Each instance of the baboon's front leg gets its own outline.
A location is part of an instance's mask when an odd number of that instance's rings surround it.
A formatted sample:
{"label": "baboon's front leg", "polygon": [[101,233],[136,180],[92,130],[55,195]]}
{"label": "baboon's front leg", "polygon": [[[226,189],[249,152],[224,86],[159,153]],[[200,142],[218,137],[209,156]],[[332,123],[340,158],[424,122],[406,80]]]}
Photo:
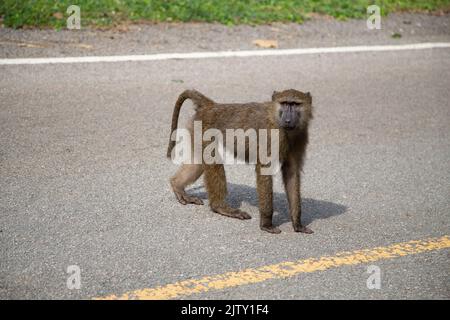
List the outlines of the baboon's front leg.
{"label": "baboon's front leg", "polygon": [[256,165],[257,185],[257,189],[259,206],[260,216],[260,228],[265,231],[272,233],[279,233],[282,231],[280,229],[272,225],[273,209],[273,183],[271,175],[261,175],[261,168],[259,164]]}
{"label": "baboon's front leg", "polygon": [[314,232],[301,224],[301,205],[300,182],[300,172],[298,164],[294,159],[288,159],[282,166],[282,170],[283,180],[288,200],[289,206],[289,210],[294,230],[297,232],[300,232],[310,234]]}
{"label": "baboon's front leg", "polygon": [[252,217],[247,213],[235,208],[233,208],[226,204],[225,199],[226,199],[227,191],[225,172],[224,168],[222,164],[204,164],[204,176],[205,186],[207,191],[211,209],[215,212],[225,216],[241,219],[249,219]]}

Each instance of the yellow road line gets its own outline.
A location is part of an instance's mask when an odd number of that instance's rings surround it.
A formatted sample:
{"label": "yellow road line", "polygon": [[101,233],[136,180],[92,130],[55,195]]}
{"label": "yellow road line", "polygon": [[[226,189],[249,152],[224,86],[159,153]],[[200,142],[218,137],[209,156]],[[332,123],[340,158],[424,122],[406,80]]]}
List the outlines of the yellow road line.
{"label": "yellow road line", "polygon": [[347,265],[354,265],[395,258],[425,252],[438,250],[446,248],[450,248],[450,236],[447,235],[442,237],[411,241],[380,247],[349,252],[342,252],[332,256],[326,256],[318,258],[312,258],[288,262],[283,262],[251,269],[247,269],[235,272],[228,272],[223,274],[212,276],[207,276],[202,278],[182,281],[157,287],[141,289],[118,295],[112,295],[95,299],[168,299],[205,292],[212,290],[217,290],[255,283],[259,283],[267,280],[291,277],[299,274],[325,270]]}

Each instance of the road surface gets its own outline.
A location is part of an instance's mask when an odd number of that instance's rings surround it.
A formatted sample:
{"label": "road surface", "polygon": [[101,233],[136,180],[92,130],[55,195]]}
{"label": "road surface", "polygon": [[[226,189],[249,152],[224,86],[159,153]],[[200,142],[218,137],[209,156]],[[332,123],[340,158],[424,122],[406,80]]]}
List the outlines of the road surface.
{"label": "road surface", "polygon": [[[181,286],[173,298],[214,299],[372,299],[449,299],[450,191],[450,47],[419,50],[230,58],[30,65],[0,65],[0,299],[86,299],[108,297],[146,297],[142,290],[162,287],[162,298],[172,298],[170,284]],[[188,88],[195,88],[219,102],[261,101],[270,98],[272,91],[291,87],[312,92],[314,105],[311,139],[302,178],[303,222],[316,232],[310,236],[292,232],[280,176],[274,180],[275,223],[283,232],[277,236],[259,230],[254,168],[248,165],[227,166],[230,203],[250,213],[254,218],[244,222],[212,213],[207,206],[182,206],[175,200],[167,181],[177,168],[165,156],[173,106],[179,93]],[[210,285],[197,292],[190,290],[183,280],[211,281],[230,272],[237,272],[236,279],[227,278],[225,286]],[[67,267],[73,265],[80,267],[81,289],[67,288]],[[381,273],[379,289],[368,289],[369,265],[378,266]],[[311,267],[284,276],[274,265],[287,262]],[[255,272],[266,266],[271,269],[269,277],[253,282],[241,271]],[[333,257],[334,264],[324,269],[312,268],[309,258]],[[357,257],[361,249],[382,253],[374,260]],[[189,191],[206,199],[203,183],[199,181]],[[450,35],[438,33],[433,39],[450,43]],[[15,56],[4,47],[2,58],[26,57],[21,53]],[[351,261],[336,261],[342,252],[352,255]],[[181,114],[185,120],[192,111],[188,102]],[[430,239],[431,243],[414,245],[409,241]],[[413,42],[430,42],[424,35]],[[403,253],[392,246],[397,244],[407,251]],[[397,44],[411,43],[406,37]],[[378,38],[376,44],[385,44]]]}

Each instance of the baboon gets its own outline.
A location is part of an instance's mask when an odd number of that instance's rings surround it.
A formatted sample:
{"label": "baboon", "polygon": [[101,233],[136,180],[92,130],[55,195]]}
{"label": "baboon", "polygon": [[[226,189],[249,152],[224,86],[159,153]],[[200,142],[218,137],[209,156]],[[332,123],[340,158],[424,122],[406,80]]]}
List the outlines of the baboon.
{"label": "baboon", "polygon": [[[175,105],[172,119],[171,136],[176,129],[181,106],[186,99],[192,100],[195,107],[195,113],[188,125],[192,138],[194,135],[192,131],[194,121],[202,121],[203,131],[214,127],[223,133],[227,129],[279,129],[279,159],[281,166],[282,175],[289,206],[289,212],[295,232],[312,233],[314,232],[301,224],[300,172],[302,168],[306,147],[308,143],[308,125],[312,115],[312,98],[309,92],[305,93],[292,89],[279,92],[273,92],[271,101],[260,103],[228,104],[217,103],[195,90],[185,90],[178,98]],[[200,161],[200,164],[183,164],[169,181],[178,201],[182,204],[203,204],[202,200],[186,193],[185,188],[196,181],[203,173],[205,186],[208,196],[210,207],[213,211],[222,215],[240,219],[251,219],[250,215],[242,210],[230,207],[226,202],[227,189],[225,173],[223,164],[206,164]],[[260,217],[260,229],[272,233],[279,233],[282,231],[272,224],[273,204],[272,175],[261,175],[262,164],[257,160],[256,167],[256,180]],[[167,155],[171,159],[171,154],[176,142],[170,138]]]}

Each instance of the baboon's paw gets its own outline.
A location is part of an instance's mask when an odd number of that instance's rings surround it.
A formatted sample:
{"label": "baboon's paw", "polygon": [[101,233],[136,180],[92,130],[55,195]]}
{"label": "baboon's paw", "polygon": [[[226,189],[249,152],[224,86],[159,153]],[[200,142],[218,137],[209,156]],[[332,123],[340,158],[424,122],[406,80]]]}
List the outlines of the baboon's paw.
{"label": "baboon's paw", "polygon": [[314,231],[307,227],[303,226],[298,226],[300,227],[294,227],[294,231],[297,232],[303,233],[310,234],[314,233]]}
{"label": "baboon's paw", "polygon": [[177,199],[180,203],[184,205],[189,204],[203,205],[204,204],[202,200],[200,198],[192,196],[187,195],[189,194],[179,192],[175,192]]}
{"label": "baboon's paw", "polygon": [[187,202],[191,204],[202,205],[204,204],[202,200],[200,198],[192,196],[185,195],[185,198]]}
{"label": "baboon's paw", "polygon": [[216,207],[218,208],[213,208],[213,211],[222,215],[229,217],[236,218],[242,220],[251,219],[251,216],[247,213],[241,210],[228,207]]}
{"label": "baboon's paw", "polygon": [[251,219],[251,216],[246,212],[238,209],[236,213],[236,218],[237,218],[242,220]]}
{"label": "baboon's paw", "polygon": [[261,227],[261,230],[274,234],[278,234],[282,232],[281,231],[278,227],[272,226],[268,227]]}

